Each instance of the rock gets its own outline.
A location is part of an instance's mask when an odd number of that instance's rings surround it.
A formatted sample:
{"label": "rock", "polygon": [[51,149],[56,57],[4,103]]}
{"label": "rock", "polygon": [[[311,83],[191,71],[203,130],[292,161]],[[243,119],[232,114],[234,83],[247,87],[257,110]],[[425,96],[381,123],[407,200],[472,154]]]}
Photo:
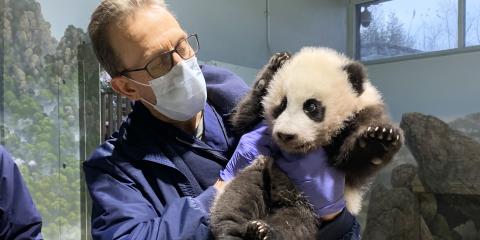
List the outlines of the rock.
{"label": "rock", "polygon": [[375,179],[380,181],[387,187],[392,187],[391,184],[391,179],[392,170],[399,166],[406,164],[410,164],[415,166],[418,164],[417,163],[407,146],[403,145],[397,154],[395,154],[394,159],[388,164],[376,175]]}
{"label": "rock", "polygon": [[427,223],[431,223],[437,213],[437,202],[434,195],[430,193],[418,193],[417,195],[419,202],[420,209],[420,213],[426,222]]}
{"label": "rock", "polygon": [[403,115],[400,126],[404,130],[406,144],[418,163],[419,176],[426,190],[433,193],[446,194],[480,195],[480,174],[477,173],[480,168],[480,144],[471,138],[456,130],[451,129],[447,124],[432,116],[428,116],[418,113],[408,113]]}
{"label": "rock", "polygon": [[443,216],[439,214],[437,214],[430,225],[430,229],[431,233],[435,236],[440,237],[443,239],[449,240],[453,240],[453,238],[450,231],[451,231],[447,222]]}
{"label": "rock", "polygon": [[[477,142],[459,131],[451,129],[447,124],[432,116],[428,116],[418,113],[408,113],[403,116],[400,126],[404,131],[406,144],[415,158],[418,164],[418,176],[424,188],[423,191],[435,194],[439,213],[446,217],[448,222],[451,227],[455,227],[470,219],[478,226],[480,226],[480,174],[477,173],[480,168],[480,143]],[[426,220],[430,217],[428,214]]]}
{"label": "rock", "polygon": [[433,236],[428,227],[423,217],[420,217],[420,239],[425,240],[433,240]]}
{"label": "rock", "polygon": [[470,137],[471,137],[478,142],[480,142],[480,112],[478,113],[473,113],[461,118],[456,119],[448,124],[450,126],[455,129],[460,131]]}
{"label": "rock", "polygon": [[372,189],[368,211],[367,222],[363,235],[363,239],[375,240],[386,239],[420,239],[420,219],[418,203],[416,197],[409,189],[402,187],[392,189],[388,189],[381,184],[377,184]]}
{"label": "rock", "polygon": [[451,231],[451,235],[453,240],[464,240],[460,234],[454,231]]}
{"label": "rock", "polygon": [[404,164],[397,167],[392,170],[391,179],[391,183],[393,188],[400,187],[405,187],[409,189],[411,189],[411,184],[417,172],[417,167],[411,164]]}
{"label": "rock", "polygon": [[477,238],[478,232],[473,222],[474,221],[469,220],[463,224],[458,226],[455,229],[454,227],[454,231],[460,235],[462,240],[476,240]]}
{"label": "rock", "polygon": [[437,204],[438,208],[437,212],[441,214],[446,218],[448,223],[450,227],[454,228],[464,223],[469,220],[473,221],[477,227],[480,226],[480,195],[468,195],[446,194],[436,195]]}
{"label": "rock", "polygon": [[412,181],[411,186],[412,184],[412,191],[416,193],[422,193],[426,192],[422,182],[421,181],[418,175],[418,171],[417,173]]}

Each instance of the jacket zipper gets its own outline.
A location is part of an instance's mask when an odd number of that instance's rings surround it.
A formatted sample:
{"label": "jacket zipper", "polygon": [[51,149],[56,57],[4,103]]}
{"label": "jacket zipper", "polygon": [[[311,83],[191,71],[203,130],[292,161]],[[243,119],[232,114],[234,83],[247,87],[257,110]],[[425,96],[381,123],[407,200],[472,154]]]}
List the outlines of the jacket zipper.
{"label": "jacket zipper", "polygon": [[177,141],[188,146],[190,146],[208,153],[208,154],[212,155],[218,159],[219,160],[221,160],[221,162],[220,162],[222,166],[226,164],[228,161],[228,159],[217,153],[221,150],[216,150],[205,144],[206,146],[204,147],[197,143],[198,140],[194,139],[193,138],[194,143],[191,143],[179,138],[180,137],[175,137]]}

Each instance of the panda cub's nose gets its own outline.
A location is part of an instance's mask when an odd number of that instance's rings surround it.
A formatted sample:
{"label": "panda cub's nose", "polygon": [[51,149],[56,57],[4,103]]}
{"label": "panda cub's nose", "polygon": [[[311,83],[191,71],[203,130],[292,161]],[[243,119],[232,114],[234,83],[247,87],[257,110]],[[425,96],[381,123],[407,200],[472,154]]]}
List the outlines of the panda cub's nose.
{"label": "panda cub's nose", "polygon": [[279,132],[278,131],[277,136],[278,138],[284,142],[288,142],[293,140],[296,139],[297,135],[295,134],[290,134]]}

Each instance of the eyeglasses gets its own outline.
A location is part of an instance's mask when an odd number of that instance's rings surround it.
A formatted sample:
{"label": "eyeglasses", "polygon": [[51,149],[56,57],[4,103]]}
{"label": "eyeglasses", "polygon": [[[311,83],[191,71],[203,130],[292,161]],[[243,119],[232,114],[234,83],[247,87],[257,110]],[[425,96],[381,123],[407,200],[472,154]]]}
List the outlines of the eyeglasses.
{"label": "eyeglasses", "polygon": [[171,70],[174,65],[174,62],[172,54],[175,52],[184,60],[188,59],[194,56],[198,51],[200,46],[199,45],[197,34],[191,34],[186,38],[179,41],[173,50],[161,53],[152,58],[143,68],[128,70],[128,69],[121,72],[120,75],[134,80],[142,77],[142,71],[146,71],[150,76],[153,79],[157,78],[166,74]]}

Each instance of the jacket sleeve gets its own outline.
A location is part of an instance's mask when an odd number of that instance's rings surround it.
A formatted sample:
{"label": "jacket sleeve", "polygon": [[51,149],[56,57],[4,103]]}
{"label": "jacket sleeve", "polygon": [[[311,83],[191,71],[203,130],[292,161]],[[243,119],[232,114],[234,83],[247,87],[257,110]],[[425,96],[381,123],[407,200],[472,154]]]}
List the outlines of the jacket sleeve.
{"label": "jacket sleeve", "polygon": [[345,209],[335,218],[331,221],[325,222],[321,225],[319,230],[318,239],[327,240],[361,240],[360,233],[360,226],[355,217],[351,214]]}
{"label": "jacket sleeve", "polygon": [[0,146],[0,239],[42,239],[41,231],[42,221],[40,216],[33,202],[19,170],[9,153],[4,148]]}
{"label": "jacket sleeve", "polygon": [[135,183],[119,171],[112,171],[88,166],[84,164],[84,169],[87,183],[91,196],[93,204],[92,217],[92,233],[93,239],[153,239],[206,239],[210,238],[209,223],[209,210],[214,197],[217,191],[212,187],[209,188],[197,197],[184,197],[173,200],[170,204],[166,205],[161,213],[157,213],[148,201],[136,187]]}

